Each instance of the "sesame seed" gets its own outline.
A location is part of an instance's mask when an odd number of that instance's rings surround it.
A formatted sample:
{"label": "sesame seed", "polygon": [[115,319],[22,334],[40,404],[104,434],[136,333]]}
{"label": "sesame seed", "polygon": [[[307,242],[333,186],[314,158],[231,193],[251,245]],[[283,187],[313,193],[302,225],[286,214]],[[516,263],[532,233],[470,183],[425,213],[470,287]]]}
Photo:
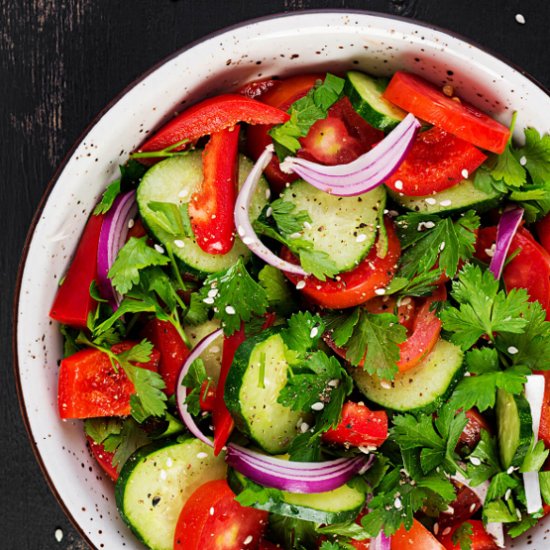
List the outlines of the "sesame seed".
{"label": "sesame seed", "polygon": [[267,200],[268,199],[271,197],[271,192],[269,188],[267,188],[265,192],[265,196]]}
{"label": "sesame seed", "polygon": [[198,459],[203,459],[208,457],[208,454],[204,452],[200,452],[196,455]]}
{"label": "sesame seed", "polygon": [[214,298],[219,294],[219,290],[216,288],[212,288],[212,289],[208,291],[208,297],[213,298]]}
{"label": "sesame seed", "polygon": [[187,197],[188,193],[188,191],[187,189],[183,189],[178,193],[178,197],[183,199],[183,198]]}
{"label": "sesame seed", "polygon": [[365,234],[358,234],[356,238],[356,242],[359,243],[366,241],[367,237],[367,235]]}
{"label": "sesame seed", "polygon": [[475,502],[470,505],[469,512],[472,513],[475,511],[476,507],[476,503]]}
{"label": "sesame seed", "polygon": [[218,346],[211,346],[209,350],[210,353],[212,354],[216,354],[220,352],[220,347]]}
{"label": "sesame seed", "polygon": [[167,476],[167,472],[165,470],[161,470],[160,473],[160,477],[162,480],[166,480]]}
{"label": "sesame seed", "polygon": [[442,90],[445,95],[449,97],[452,97],[454,93],[454,89],[452,85],[448,84],[447,84],[443,86]]}
{"label": "sesame seed", "polygon": [[478,466],[481,465],[481,460],[477,457],[470,457],[470,461],[474,466]]}
{"label": "sesame seed", "polygon": [[163,247],[155,243],[154,248],[158,253],[163,254],[165,251]]}
{"label": "sesame seed", "polygon": [[289,238],[294,239],[300,238],[303,235],[299,232],[296,232],[289,235]]}
{"label": "sesame seed", "polygon": [[333,379],[328,382],[328,386],[333,387],[338,387],[340,383],[340,380],[336,379]]}
{"label": "sesame seed", "polygon": [[444,250],[446,244],[444,240],[443,243],[442,241],[439,247],[439,250],[442,251]]}
{"label": "sesame seed", "polygon": [[399,190],[402,190],[403,188],[403,182],[401,180],[397,180],[394,184],[395,188]]}
{"label": "sesame seed", "polygon": [[515,15],[515,19],[517,23],[522,25],[526,23],[525,17],[520,13],[519,13]]}
{"label": "sesame seed", "polygon": [[451,527],[447,527],[443,530],[442,535],[444,536],[448,535],[451,531]]}
{"label": "sesame seed", "polygon": [[321,402],[316,402],[312,404],[311,409],[315,411],[319,411],[323,410],[324,406],[325,405]]}
{"label": "sesame seed", "polygon": [[208,297],[204,299],[203,298],[203,302],[209,305],[215,304],[214,303],[214,299],[212,297]]}
{"label": "sesame seed", "polygon": [[399,497],[396,497],[394,501],[394,507],[399,510],[400,509],[402,508],[402,503]]}
{"label": "sesame seed", "polygon": [[508,353],[512,355],[513,355],[517,354],[519,350],[514,346],[509,346],[507,349]]}
{"label": "sesame seed", "polygon": [[127,225],[128,229],[130,229],[134,227],[135,223],[134,219],[131,219],[129,220]]}
{"label": "sesame seed", "polygon": [[381,296],[385,294],[386,293],[386,289],[384,288],[377,288],[379,289],[375,289],[375,294]]}
{"label": "sesame seed", "polygon": [[439,531],[439,524],[437,522],[434,524],[433,531],[436,536],[437,535]]}
{"label": "sesame seed", "polygon": [[272,207],[268,207],[268,209],[266,211],[266,217],[270,217],[272,215],[273,211]]}
{"label": "sesame seed", "polygon": [[250,544],[253,540],[253,536],[250,535],[246,537],[246,538],[243,542],[244,545],[246,545]]}
{"label": "sesame seed", "polygon": [[241,238],[242,237],[245,235],[245,231],[241,224],[239,225],[237,229],[238,234]]}
{"label": "sesame seed", "polygon": [[306,422],[302,422],[300,425],[300,432],[303,433],[307,432],[310,426]]}
{"label": "sesame seed", "polygon": [[303,289],[306,285],[306,282],[304,280],[300,280],[296,285],[296,289],[299,290]]}
{"label": "sesame seed", "polygon": [[461,176],[465,179],[467,179],[469,177],[469,173],[467,169],[463,169],[461,172]]}
{"label": "sesame seed", "polygon": [[303,223],[303,227],[308,230],[310,230],[312,227],[311,223],[307,222],[309,221],[304,221]]}
{"label": "sesame seed", "polygon": [[450,199],[445,199],[447,200],[440,201],[440,205],[444,207],[451,206],[452,202]]}
{"label": "sesame seed", "polygon": [[368,446],[358,446],[358,450],[363,453],[366,454],[370,454],[371,450],[372,449]]}
{"label": "sesame seed", "polygon": [[209,513],[212,517],[214,515],[215,511],[214,507],[211,507],[209,511]]}
{"label": "sesame seed", "polygon": [[386,380],[382,380],[380,383],[380,386],[385,389],[391,389],[391,383]]}
{"label": "sesame seed", "polygon": [[318,327],[313,327],[310,332],[310,338],[315,338],[318,334],[319,330]]}
{"label": "sesame seed", "polygon": [[225,307],[225,312],[229,315],[234,315],[236,312],[235,308],[232,306],[229,305]]}
{"label": "sesame seed", "polygon": [[510,498],[511,494],[511,490],[509,487],[506,491],[504,496],[505,500],[508,500]]}
{"label": "sesame seed", "polygon": [[185,245],[185,244],[182,240],[178,239],[177,239],[175,240],[174,241],[174,245],[179,248],[183,248]]}
{"label": "sesame seed", "polygon": [[525,166],[527,162],[527,160],[525,156],[521,156],[519,160],[519,162],[521,166]]}
{"label": "sesame seed", "polygon": [[431,228],[435,227],[435,223],[431,221],[426,221],[428,222],[419,222],[418,226],[417,227],[417,231],[421,231],[424,229],[433,229]]}
{"label": "sesame seed", "polygon": [[54,536],[57,542],[61,542],[63,540],[64,534],[62,530],[63,529],[58,528],[56,530],[55,528]]}
{"label": "sesame seed", "polygon": [[248,246],[252,244],[253,244],[254,241],[255,240],[250,237],[244,237],[242,240],[243,243]]}
{"label": "sesame seed", "polygon": [[516,508],[516,514],[518,518],[518,520],[521,520],[522,519],[522,515],[520,510],[518,509],[520,508]]}
{"label": "sesame seed", "polygon": [[428,205],[435,205],[437,203],[436,199],[429,197],[430,198],[426,198],[425,201]]}
{"label": "sesame seed", "polygon": [[451,506],[447,506],[446,510],[442,513],[450,515],[454,514],[455,511],[453,507]]}
{"label": "sesame seed", "polygon": [[171,467],[173,465],[173,461],[169,456],[166,461],[166,465],[167,467]]}
{"label": "sesame seed", "polygon": [[512,466],[511,466],[507,469],[506,473],[510,475],[516,470],[516,468]]}
{"label": "sesame seed", "polygon": [[487,255],[488,256],[492,258],[493,257],[496,250],[496,243],[493,243],[490,248],[486,249],[484,249],[484,251]]}

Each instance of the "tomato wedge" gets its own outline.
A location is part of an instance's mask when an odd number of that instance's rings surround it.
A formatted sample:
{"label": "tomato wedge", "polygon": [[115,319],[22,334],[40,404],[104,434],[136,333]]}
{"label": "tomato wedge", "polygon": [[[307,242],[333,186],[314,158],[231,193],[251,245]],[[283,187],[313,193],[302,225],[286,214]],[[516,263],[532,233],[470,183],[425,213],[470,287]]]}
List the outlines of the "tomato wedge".
{"label": "tomato wedge", "polygon": [[456,488],[456,498],[450,503],[447,511],[440,513],[437,522],[439,528],[437,532],[442,533],[448,527],[469,520],[482,506],[478,496],[467,486],[454,481],[453,483]]}
{"label": "tomato wedge", "polygon": [[[520,227],[513,238],[508,255],[516,254],[506,266],[503,271],[503,279],[507,290],[514,288],[525,288],[529,294],[530,301],[539,301],[547,313],[547,320],[550,320],[550,254],[538,243],[534,239],[530,232],[525,227]],[[497,227],[487,227],[479,230],[476,246],[476,257],[489,263],[490,257],[487,252],[491,249],[496,240]]]}
{"label": "tomato wedge", "polygon": [[[478,444],[481,438],[481,431],[484,430],[491,433],[492,429],[484,417],[475,409],[470,409],[465,412],[468,421],[461,435],[460,435],[457,447],[464,445],[472,449]],[[550,400],[550,393],[549,398]]]}
{"label": "tomato wedge", "polygon": [[431,83],[416,75],[399,71],[394,74],[384,93],[384,98],[420,118],[474,145],[492,152],[500,154],[504,151],[510,136],[509,129],[473,106],[446,96],[443,92]]}
{"label": "tomato wedge", "polygon": [[339,444],[349,446],[379,446],[388,438],[388,419],[386,411],[372,411],[362,403],[356,403],[349,401],[343,405],[340,421],[336,427],[330,429],[323,434],[322,439],[328,443]]}
{"label": "tomato wedge", "polygon": [[117,481],[119,474],[116,468],[113,464],[114,453],[105,451],[104,445],[96,443],[90,436],[86,436],[91,453],[100,466],[113,481]]}
{"label": "tomato wedge", "polygon": [[485,154],[469,143],[437,127],[434,127],[417,135],[413,144],[405,159],[396,171],[385,181],[386,185],[396,192],[409,196],[423,196],[442,191],[459,183],[476,170],[487,158]]}
{"label": "tomato wedge", "polygon": [[[400,243],[391,220],[387,218],[384,220],[388,238],[388,251],[384,258],[378,257],[376,243],[366,257],[354,270],[340,274],[337,279],[329,279],[321,281],[311,275],[304,279],[300,276],[285,272],[285,276],[295,285],[301,280],[305,281],[305,286],[299,290],[305,296],[315,303],[324,307],[337,309],[352,307],[363,303],[376,296],[376,290],[385,287],[394,276],[400,254]],[[280,251],[283,260],[298,264],[298,260],[288,249],[284,248]]]}
{"label": "tomato wedge", "polygon": [[[122,368],[115,372],[108,356],[101,351],[93,349],[84,349],[62,360],[59,371],[58,384],[58,404],[59,414],[62,419],[77,418],[81,419],[94,417],[115,416],[127,416],[131,413],[130,400],[131,395],[135,393],[134,385],[127,377]],[[158,371],[158,365],[160,353],[153,349],[149,363],[135,363],[139,367],[154,371]],[[116,354],[127,350],[134,346],[135,342],[122,342],[115,345],[110,349]]]}
{"label": "tomato wedge", "polygon": [[399,528],[391,538],[391,550],[410,550],[411,548],[415,548],[419,550],[444,550],[444,546],[436,539],[432,533],[417,520],[413,518],[413,524],[410,530],[407,531],[404,527]]}
{"label": "tomato wedge", "polygon": [[153,345],[160,355],[158,370],[166,385],[165,392],[169,397],[175,393],[177,380],[182,366],[188,356],[190,351],[175,328],[172,323],[155,318],[147,323],[142,333]]}
{"label": "tomato wedge", "polygon": [[235,496],[225,480],[214,480],[204,484],[194,491],[185,504],[181,512],[175,529],[174,544],[174,550],[239,550],[243,548],[257,550],[263,534],[267,527],[268,512],[242,506],[235,500]]}
{"label": "tomato wedge", "polygon": [[103,215],[92,215],[88,221],[78,245],[77,249],[62,283],[59,287],[49,314],[51,318],[62,323],[79,328],[86,329],[88,316],[94,308],[96,303],[90,296],[90,286],[97,276],[97,257],[99,238],[104,217]]}
{"label": "tomato wedge", "polygon": [[[471,550],[498,550],[498,546],[492,536],[486,532],[483,526],[483,522],[479,520],[468,520],[467,522],[472,526],[471,543]],[[450,531],[440,537],[440,540],[446,550],[460,550],[460,544],[454,544],[452,538],[455,532],[463,523],[460,523],[451,528]]]}
{"label": "tomato wedge", "polygon": [[[250,124],[275,124],[284,123],[290,116],[282,110],[242,95],[236,94],[223,94],[202,101],[187,109],[166,124],[153,136],[141,146],[140,151],[157,151],[162,150],[184,140],[192,143],[203,136],[212,134],[234,126],[241,121]],[[185,148],[185,143],[175,149]]]}

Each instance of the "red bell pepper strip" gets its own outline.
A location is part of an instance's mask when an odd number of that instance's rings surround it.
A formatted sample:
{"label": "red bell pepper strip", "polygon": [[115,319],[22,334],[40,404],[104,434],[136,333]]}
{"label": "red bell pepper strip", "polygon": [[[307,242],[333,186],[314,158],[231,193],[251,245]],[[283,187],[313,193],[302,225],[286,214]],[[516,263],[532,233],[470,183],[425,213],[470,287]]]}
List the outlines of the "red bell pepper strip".
{"label": "red bell pepper strip", "polygon": [[201,411],[213,412],[214,408],[216,399],[216,384],[210,380],[206,380],[202,383],[199,395],[199,403]]}
{"label": "red bell pepper strip", "polygon": [[341,420],[335,427],[330,429],[322,435],[322,439],[328,443],[356,446],[379,446],[388,438],[388,418],[385,411],[372,411],[363,404],[348,401],[343,405]]}
{"label": "red bell pepper strip", "polygon": [[[157,151],[162,150],[184,140],[192,143],[203,136],[215,133],[234,126],[241,121],[250,124],[277,124],[286,122],[290,117],[285,111],[239,94],[224,94],[203,101],[186,110],[165,125],[139,149],[143,151]],[[175,150],[185,148],[185,143],[175,149]]]}
{"label": "red bell pepper strip", "polygon": [[199,190],[192,195],[188,208],[192,227],[197,243],[201,249],[210,254],[227,254],[231,249],[234,242],[234,212],[237,193],[238,169],[238,153],[239,125],[212,134],[204,150],[202,159],[203,169],[203,179]]}
{"label": "red bell pepper strip", "polygon": [[221,366],[220,374],[217,386],[213,414],[214,440],[214,453],[216,457],[225,445],[234,427],[234,423],[224,400],[224,391],[226,379],[234,357],[236,350],[245,341],[245,332],[243,326],[231,336],[224,336]]}
{"label": "red bell pepper strip", "polygon": [[[131,413],[130,398],[135,392],[134,386],[120,366],[116,373],[107,354],[99,350],[93,349],[84,349],[62,360],[59,371],[58,384],[58,406],[60,417],[64,419],[100,417],[111,416],[127,416]],[[137,366],[154,371],[158,370],[159,352],[153,349],[149,363],[136,363]],[[134,346],[135,342],[122,342],[111,347],[113,353],[118,354]]]}
{"label": "red bell pepper strip", "polygon": [[86,329],[88,316],[94,308],[96,303],[90,295],[90,286],[97,276],[97,257],[99,238],[104,215],[92,215],[88,220],[72,261],[63,281],[58,290],[49,314],[51,318],[62,323],[79,328]]}

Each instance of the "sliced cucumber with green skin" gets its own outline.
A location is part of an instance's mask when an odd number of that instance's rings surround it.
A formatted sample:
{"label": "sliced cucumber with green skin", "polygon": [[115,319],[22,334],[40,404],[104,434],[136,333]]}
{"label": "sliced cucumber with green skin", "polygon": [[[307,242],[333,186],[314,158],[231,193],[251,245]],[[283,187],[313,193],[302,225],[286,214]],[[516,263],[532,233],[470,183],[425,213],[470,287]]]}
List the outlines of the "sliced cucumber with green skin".
{"label": "sliced cucumber with green skin", "polygon": [[500,201],[503,195],[494,189],[491,193],[487,193],[475,187],[472,179],[466,179],[447,189],[431,195],[414,197],[402,195],[391,190],[388,191],[393,200],[404,207],[415,212],[426,213],[438,213],[442,212],[449,213],[460,212],[472,208],[479,212],[488,210],[496,206]]}
{"label": "sliced cucumber with green skin", "polygon": [[517,467],[521,466],[529,449],[533,435],[532,422],[532,418],[529,404],[526,398],[522,395],[513,395],[502,389],[498,389],[496,403],[496,412],[500,457],[503,468],[508,469],[510,466]]}
{"label": "sliced cucumber with green skin", "polygon": [[[366,493],[358,487],[346,484],[334,490],[321,493],[300,494],[283,491],[279,492],[280,498],[270,495],[268,502],[256,503],[251,507],[289,517],[296,518],[321,524],[345,523],[354,520],[362,509],[366,499]],[[241,474],[230,468],[228,472],[228,484],[237,495],[247,487],[249,480]]]}
{"label": "sliced cucumber with green skin", "polygon": [[140,449],[130,457],[123,467],[115,487],[116,503],[122,518],[138,538],[152,550],[173,550],[174,533],[178,518],[185,502],[198,487],[211,480],[222,479],[226,476],[226,467],[223,455],[214,458],[212,448],[197,439],[191,438],[158,441]]}
{"label": "sliced cucumber with green skin", "polygon": [[448,397],[463,375],[463,353],[461,349],[453,344],[444,340],[439,340],[430,354],[417,366],[403,373],[397,373],[393,381],[384,381],[374,375],[370,375],[360,367],[352,369],[351,374],[361,392],[371,401],[391,410],[401,412],[415,412],[430,413],[437,409]]}
{"label": "sliced cucumber with green skin", "polygon": [[[214,341],[204,352],[201,356],[207,375],[212,378],[216,384],[219,378],[221,363],[223,343],[223,335],[220,334],[219,338]],[[208,320],[199,325],[185,327],[185,331],[193,348],[202,340],[202,339],[220,328],[220,322],[217,320]]]}
{"label": "sliced cucumber with green skin", "polygon": [[344,90],[356,112],[364,118],[371,126],[384,131],[388,131],[394,128],[405,117],[407,113],[398,107],[386,100],[382,95],[387,86],[388,81],[383,78],[376,78],[361,72],[355,71],[351,71],[346,74],[346,79]]}
{"label": "sliced cucumber with green skin", "polygon": [[340,197],[328,194],[300,180],[290,185],[281,195],[281,199],[295,205],[295,212],[306,210],[312,221],[296,236],[312,244],[314,250],[327,253],[334,262],[339,272],[352,270],[366,257],[376,238],[378,226],[379,212],[384,210],[386,197],[384,186],[380,186],[369,192],[353,197]]}
{"label": "sliced cucumber with green skin", "polygon": [[277,331],[272,329],[246,340],[237,350],[226,381],[224,394],[225,402],[239,430],[247,435],[266,451],[272,454],[284,452],[297,434],[297,424],[304,414],[300,411],[295,411],[277,402],[281,390],[287,383],[289,366],[286,355],[287,349],[281,336]]}
{"label": "sliced cucumber with green skin", "polygon": [[[203,274],[218,272],[231,266],[241,257],[249,258],[251,252],[236,235],[234,247],[225,255],[212,255],[205,252],[198,246],[194,237],[180,238],[179,246],[175,245],[173,237],[156,223],[154,213],[149,206],[149,202],[167,202],[180,205],[189,202],[194,192],[198,190],[202,180],[202,151],[197,150],[180,157],[173,157],[158,163],[147,171],[138,188],[136,197],[140,214],[144,223],[157,240],[165,246],[170,246],[176,256],[189,268],[196,273]],[[266,180],[261,177],[250,207],[250,216],[253,221],[258,217],[267,200],[266,193],[268,189]],[[253,165],[245,156],[239,156],[239,187],[243,184]]]}

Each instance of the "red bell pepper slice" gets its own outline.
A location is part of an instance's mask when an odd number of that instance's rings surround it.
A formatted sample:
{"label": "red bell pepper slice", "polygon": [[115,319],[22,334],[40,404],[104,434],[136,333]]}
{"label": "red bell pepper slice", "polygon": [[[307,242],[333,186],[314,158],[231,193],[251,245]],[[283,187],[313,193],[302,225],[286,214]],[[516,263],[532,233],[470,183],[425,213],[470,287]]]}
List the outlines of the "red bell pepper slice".
{"label": "red bell pepper slice", "polygon": [[[225,94],[204,100],[186,110],[165,125],[139,149],[143,151],[159,151],[184,140],[192,143],[203,136],[212,134],[234,126],[241,121],[250,124],[278,124],[286,122],[289,118],[288,114],[282,110],[238,94]],[[178,149],[184,148],[186,144],[182,144]]]}
{"label": "red bell pepper slice", "polygon": [[99,238],[104,215],[92,215],[88,220],[72,261],[63,281],[58,290],[49,314],[51,318],[62,323],[86,330],[88,317],[94,308],[96,303],[90,295],[90,286],[97,276],[97,258]]}
{"label": "red bell pepper slice", "polygon": [[192,227],[197,243],[201,249],[210,254],[227,254],[231,249],[234,242],[234,211],[237,194],[238,172],[238,153],[239,125],[212,134],[204,150],[202,159],[203,167],[203,179],[199,190],[193,194],[189,203],[189,213]]}
{"label": "red bell pepper slice", "polygon": [[[133,383],[129,380],[121,367],[115,372],[108,355],[101,351],[94,349],[84,349],[62,360],[59,371],[58,384],[58,406],[60,417],[64,419],[100,417],[111,416],[127,416],[131,413],[130,396],[136,392]],[[158,371],[158,365],[160,353],[153,349],[149,363],[136,363],[137,366],[154,371]],[[115,345],[110,349],[116,354],[123,352],[134,346],[135,342],[123,342]]]}
{"label": "red bell pepper slice", "polygon": [[143,331],[143,337],[147,338],[153,345],[155,350],[159,351],[160,357],[158,370],[166,385],[164,392],[169,396],[175,393],[177,381],[181,368],[188,356],[190,351],[175,328],[170,322],[160,320],[155,318],[148,322]]}
{"label": "red bell pepper slice", "polygon": [[89,436],[86,437],[91,452],[95,459],[101,467],[113,481],[117,481],[119,474],[115,466],[113,465],[114,453],[106,451],[103,444],[97,443]]}
{"label": "red bell pepper slice", "polygon": [[322,439],[328,443],[356,446],[379,446],[388,438],[388,418],[385,411],[372,411],[363,404],[348,401],[343,406],[341,419],[337,426],[330,429],[322,435]]}
{"label": "red bell pepper slice", "polygon": [[216,385],[210,380],[206,380],[202,383],[199,395],[199,403],[201,411],[213,412],[216,400]]}

